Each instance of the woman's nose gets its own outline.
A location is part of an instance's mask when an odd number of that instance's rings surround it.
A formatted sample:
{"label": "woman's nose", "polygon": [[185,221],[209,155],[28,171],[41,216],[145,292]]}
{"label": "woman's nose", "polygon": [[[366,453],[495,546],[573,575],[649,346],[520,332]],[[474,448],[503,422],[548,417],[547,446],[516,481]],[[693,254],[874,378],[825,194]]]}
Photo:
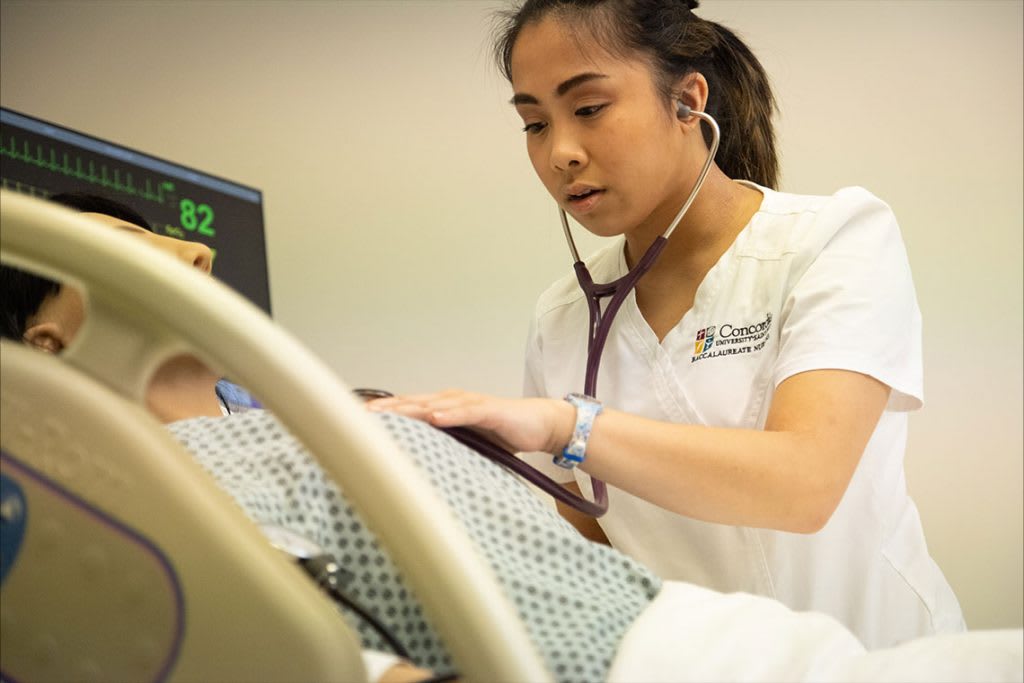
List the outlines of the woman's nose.
{"label": "woman's nose", "polygon": [[210,248],[200,242],[182,241],[178,251],[178,257],[184,262],[189,264],[205,273],[210,273],[212,269],[213,254]]}
{"label": "woman's nose", "polygon": [[578,140],[566,133],[552,135],[551,166],[555,171],[564,172],[570,169],[574,169],[584,164],[586,160],[586,155]]}

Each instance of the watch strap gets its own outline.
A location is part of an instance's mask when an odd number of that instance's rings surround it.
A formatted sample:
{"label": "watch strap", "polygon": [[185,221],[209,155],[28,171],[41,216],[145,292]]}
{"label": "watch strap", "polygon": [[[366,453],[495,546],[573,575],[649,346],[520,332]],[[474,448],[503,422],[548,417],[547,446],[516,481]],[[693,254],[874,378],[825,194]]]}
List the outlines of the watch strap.
{"label": "watch strap", "polygon": [[570,393],[564,399],[576,408],[576,419],[574,428],[571,438],[561,453],[554,456],[553,463],[558,466],[567,469],[573,469],[585,460],[587,446],[594,420],[603,408],[602,404],[595,398],[580,393]]}

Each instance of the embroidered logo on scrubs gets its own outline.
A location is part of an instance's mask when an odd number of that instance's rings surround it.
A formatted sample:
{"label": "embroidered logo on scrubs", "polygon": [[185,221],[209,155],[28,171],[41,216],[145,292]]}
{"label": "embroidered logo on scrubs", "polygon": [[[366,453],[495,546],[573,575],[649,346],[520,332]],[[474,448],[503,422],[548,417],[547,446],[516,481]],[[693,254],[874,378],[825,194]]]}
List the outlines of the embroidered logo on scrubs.
{"label": "embroidered logo on scrubs", "polygon": [[694,356],[699,355],[713,346],[716,327],[714,326],[709,326],[709,327],[699,330],[696,335]]}
{"label": "embroidered logo on scrubs", "polygon": [[[766,313],[764,319],[752,324],[725,324],[703,328],[696,333],[694,352],[691,362],[722,356],[752,353],[762,350],[770,337],[770,329],[772,321],[772,313]],[[717,347],[712,351],[712,346]]]}

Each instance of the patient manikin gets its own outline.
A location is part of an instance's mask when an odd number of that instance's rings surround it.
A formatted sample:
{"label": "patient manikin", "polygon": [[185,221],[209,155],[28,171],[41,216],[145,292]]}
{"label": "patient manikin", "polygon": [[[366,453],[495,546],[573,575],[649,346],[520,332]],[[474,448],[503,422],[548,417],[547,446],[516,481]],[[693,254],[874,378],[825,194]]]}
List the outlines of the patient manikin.
{"label": "patient manikin", "polygon": [[[2,310],[0,314],[0,336],[17,339],[46,352],[58,353],[71,344],[85,321],[86,306],[82,296],[76,289],[2,265],[0,269],[0,291],[2,295]],[[168,424],[189,418],[218,417],[238,412],[255,403],[236,387],[227,383],[194,357],[183,355],[172,358],[157,370],[146,390],[146,406],[155,417]],[[200,243],[179,240],[154,234],[144,219],[128,207],[99,196],[80,194],[61,194],[51,199],[113,229],[128,233],[206,273],[210,273],[213,259],[209,248]],[[367,663],[378,675],[378,680],[393,683],[421,680],[428,675],[427,671],[399,662],[393,657],[381,657],[367,652]]]}
{"label": "patient manikin", "polygon": [[[416,459],[465,524],[469,533],[489,558],[539,643],[548,643],[547,662],[560,678],[587,679],[604,678],[620,635],[657,593],[658,580],[641,566],[606,547],[589,543],[516,479],[425,424],[397,416],[383,415],[379,419]],[[390,559],[316,462],[269,413],[260,410],[230,414],[215,392],[219,377],[194,357],[179,356],[166,363],[154,376],[146,394],[146,406],[178,437],[256,523],[289,529],[323,547],[337,557],[348,580],[347,595],[375,614],[402,642],[416,663],[440,671],[452,670],[450,657]],[[42,350],[57,353],[71,344],[87,316],[81,295],[69,286],[52,286],[33,311],[4,311],[4,320],[23,320],[21,328],[5,331]],[[205,246],[153,234],[134,221],[108,214],[132,217],[98,198],[56,198],[75,209],[100,203],[86,215],[114,229],[127,232],[207,273],[211,267],[211,254]],[[25,275],[4,267],[5,307],[22,296],[13,296],[15,289],[25,289]],[[387,650],[387,644],[355,616],[351,620],[367,647]],[[429,674],[396,665],[383,680],[399,680],[399,673],[415,680]],[[370,655],[367,660],[379,671],[382,659]],[[581,572],[580,580],[566,582],[563,577]]]}
{"label": "patient manikin", "polygon": [[[658,628],[679,640],[673,652],[648,653],[645,657],[673,656],[687,671],[676,669],[672,680],[754,679],[748,666],[770,645],[771,654],[790,668],[763,668],[760,679],[866,679],[878,666],[848,630],[826,615],[794,613],[775,601],[751,596],[725,596],[683,584],[663,583],[643,566],[608,547],[587,541],[516,477],[424,423],[384,413],[378,417],[442,495],[490,565],[524,621],[543,658],[558,680],[592,680],[645,675],[622,667],[623,651],[645,647],[637,636],[655,612],[669,613],[670,626]],[[384,655],[389,646],[358,615],[345,613],[362,640],[373,680],[416,681],[454,668],[447,651],[389,557],[312,456],[265,410],[229,413],[214,391],[219,377],[194,358],[181,355],[157,371],[147,393],[147,405],[256,523],[286,528],[328,550],[342,565],[347,594],[385,624],[408,651],[415,666]],[[68,287],[49,288],[40,301],[18,304],[26,298],[13,290],[24,286],[23,275],[4,266],[2,332],[53,353],[70,344],[86,316],[80,295]],[[139,227],[139,222],[97,213],[93,217],[117,230],[125,230],[209,273],[210,251],[201,245],[158,236]],[[732,641],[728,661],[710,670],[699,658],[730,630],[741,631],[750,650],[736,649],[739,639]],[[741,623],[720,623],[741,603],[748,617]],[[693,623],[695,614],[714,615],[704,621]],[[1017,646],[1015,672],[1021,671]]]}

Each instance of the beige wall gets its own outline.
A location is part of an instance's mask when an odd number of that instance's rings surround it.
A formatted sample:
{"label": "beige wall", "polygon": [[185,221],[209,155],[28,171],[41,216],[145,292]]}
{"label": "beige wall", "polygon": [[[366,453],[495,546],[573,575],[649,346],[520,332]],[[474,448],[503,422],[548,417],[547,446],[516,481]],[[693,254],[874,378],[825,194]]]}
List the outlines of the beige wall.
{"label": "beige wall", "polygon": [[[331,363],[350,383],[410,391],[456,385],[508,394],[519,392],[522,342],[534,297],[569,264],[554,210],[528,165],[507,89],[490,65],[487,34],[491,2],[40,2],[2,0],[1,104],[264,189],[275,317]],[[913,418],[907,465],[909,484],[921,509],[933,553],[958,592],[971,627],[1022,626],[1022,138],[1022,3],[1018,1],[704,1],[703,15],[730,25],[748,40],[773,75],[779,101],[785,190],[826,194],[843,185],[864,185],[892,204],[904,230],[925,319],[926,407]]]}

